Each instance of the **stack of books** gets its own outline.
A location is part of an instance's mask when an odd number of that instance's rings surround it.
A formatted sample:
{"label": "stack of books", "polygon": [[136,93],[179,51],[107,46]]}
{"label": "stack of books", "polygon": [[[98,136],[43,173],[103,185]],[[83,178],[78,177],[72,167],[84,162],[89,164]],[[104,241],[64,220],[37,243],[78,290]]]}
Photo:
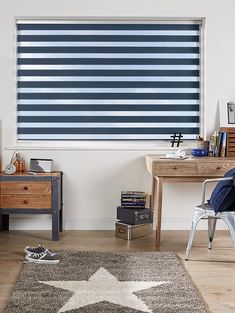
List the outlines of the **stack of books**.
{"label": "stack of books", "polygon": [[228,153],[227,152],[227,145],[228,147],[227,140],[227,132],[225,131],[216,131],[210,136],[209,147],[209,156],[216,157],[226,157]]}
{"label": "stack of books", "polygon": [[138,191],[122,191],[121,194],[121,206],[131,208],[131,207],[136,208],[146,208],[147,200],[147,193]]}
{"label": "stack of books", "polygon": [[[235,157],[235,127],[221,127],[220,130],[220,132],[224,133],[226,135],[223,135],[223,141],[226,141],[226,143],[222,143],[222,147],[224,144],[226,147],[225,156],[230,157]],[[223,156],[223,149],[222,152],[221,156]]]}

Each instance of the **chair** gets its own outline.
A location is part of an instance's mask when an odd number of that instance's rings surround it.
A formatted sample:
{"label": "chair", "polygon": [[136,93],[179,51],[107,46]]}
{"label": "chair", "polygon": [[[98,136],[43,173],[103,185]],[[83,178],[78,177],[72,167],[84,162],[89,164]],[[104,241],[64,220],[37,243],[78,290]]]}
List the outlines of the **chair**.
{"label": "chair", "polygon": [[201,205],[196,206],[190,232],[188,243],[185,255],[186,262],[189,258],[189,256],[192,246],[193,240],[198,222],[202,219],[208,219],[208,249],[212,249],[212,243],[215,231],[216,225],[217,220],[220,219],[224,221],[228,226],[231,235],[233,246],[235,252],[235,206],[233,211],[226,211],[215,213],[213,209],[209,203],[205,203],[206,187],[208,183],[220,181],[233,180],[233,177],[223,177],[225,178],[212,179],[208,179],[203,182],[202,196],[202,200]]}

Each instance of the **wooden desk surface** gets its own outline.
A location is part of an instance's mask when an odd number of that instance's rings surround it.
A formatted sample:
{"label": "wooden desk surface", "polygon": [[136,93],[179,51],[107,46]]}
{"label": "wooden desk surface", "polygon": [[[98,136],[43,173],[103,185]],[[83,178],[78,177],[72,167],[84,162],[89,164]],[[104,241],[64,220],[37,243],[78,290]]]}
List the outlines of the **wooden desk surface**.
{"label": "wooden desk surface", "polygon": [[152,155],[146,155],[146,165],[148,170],[153,176],[164,177],[222,177],[227,171],[235,166],[235,158],[221,157],[196,157],[190,156],[186,159],[161,159],[162,155]]}

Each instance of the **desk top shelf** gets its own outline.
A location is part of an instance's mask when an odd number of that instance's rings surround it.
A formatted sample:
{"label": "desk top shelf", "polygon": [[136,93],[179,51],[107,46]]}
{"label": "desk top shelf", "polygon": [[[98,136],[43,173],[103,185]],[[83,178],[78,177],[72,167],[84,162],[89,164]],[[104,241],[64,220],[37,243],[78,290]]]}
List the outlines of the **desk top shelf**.
{"label": "desk top shelf", "polygon": [[146,165],[148,170],[153,176],[166,177],[177,177],[175,176],[184,177],[186,176],[191,177],[221,177],[230,169],[235,167],[235,158],[221,157],[196,157],[190,156],[186,159],[161,159],[162,155],[146,155]]}

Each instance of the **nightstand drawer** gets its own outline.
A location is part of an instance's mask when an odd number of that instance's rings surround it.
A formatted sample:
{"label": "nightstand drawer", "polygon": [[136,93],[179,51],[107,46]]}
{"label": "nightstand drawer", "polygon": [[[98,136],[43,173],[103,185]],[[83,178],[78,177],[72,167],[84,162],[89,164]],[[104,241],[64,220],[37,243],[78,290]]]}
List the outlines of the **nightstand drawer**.
{"label": "nightstand drawer", "polygon": [[51,182],[49,181],[39,181],[35,182],[29,181],[2,181],[1,184],[1,193],[2,195],[13,194],[51,194]]}
{"label": "nightstand drawer", "polygon": [[202,163],[198,164],[198,174],[202,176],[216,176],[214,177],[222,176],[230,169],[234,167],[234,163],[226,162],[204,162],[206,163]]}
{"label": "nightstand drawer", "polygon": [[34,208],[41,209],[50,209],[51,207],[51,197],[48,193],[48,195],[22,195],[18,194],[20,195],[1,195],[1,208],[30,209]]}
{"label": "nightstand drawer", "polygon": [[185,176],[196,175],[196,164],[192,163],[182,162],[184,161],[180,161],[178,162],[172,162],[161,164],[159,161],[159,164],[155,164],[154,167],[153,171],[156,176]]}

